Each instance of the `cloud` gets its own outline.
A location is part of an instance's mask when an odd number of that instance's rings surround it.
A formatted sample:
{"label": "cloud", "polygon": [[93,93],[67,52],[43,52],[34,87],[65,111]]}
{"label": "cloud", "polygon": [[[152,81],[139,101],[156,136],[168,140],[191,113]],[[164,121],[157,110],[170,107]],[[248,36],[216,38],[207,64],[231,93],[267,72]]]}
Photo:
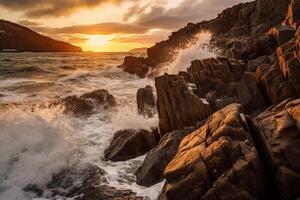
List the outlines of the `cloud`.
{"label": "cloud", "polygon": [[183,0],[176,6],[172,8],[167,8],[161,5],[160,6],[154,5],[151,6],[146,9],[138,5],[132,6],[124,15],[124,20],[129,20],[133,18],[137,18],[134,23],[144,26],[152,28],[171,29],[175,29],[179,28],[183,26],[189,22],[199,22],[205,20],[211,19],[216,17],[218,13],[227,8],[236,4],[249,1],[250,0],[228,0],[224,1],[216,0],[204,0],[200,1],[192,0]]}
{"label": "cloud", "polygon": [[61,34],[80,34],[95,35],[99,35],[120,34],[144,34],[150,29],[137,25],[133,24],[129,24],[117,22],[108,22],[106,23],[102,23],[87,25],[78,25],[60,28],[56,28],[51,30],[50,31]]}
{"label": "cloud", "polygon": [[118,36],[110,40],[110,41],[114,42],[123,43],[143,43],[152,44],[161,40],[163,40],[167,39],[167,35],[171,34],[170,33],[170,31],[160,30],[156,31],[154,31],[148,34],[144,34],[142,35],[138,34],[128,35],[124,35]]}
{"label": "cloud", "polygon": [[19,20],[18,23],[24,26],[38,26],[42,24],[39,23],[34,21],[26,20]]}
{"label": "cloud", "polygon": [[69,37],[67,40],[68,42],[73,43],[86,43],[89,39],[88,38],[80,37]]}
{"label": "cloud", "polygon": [[103,3],[120,3],[125,1],[127,0],[0,0],[0,6],[10,9],[24,12],[25,15],[29,17],[57,16],[68,15],[82,8],[91,8]]}

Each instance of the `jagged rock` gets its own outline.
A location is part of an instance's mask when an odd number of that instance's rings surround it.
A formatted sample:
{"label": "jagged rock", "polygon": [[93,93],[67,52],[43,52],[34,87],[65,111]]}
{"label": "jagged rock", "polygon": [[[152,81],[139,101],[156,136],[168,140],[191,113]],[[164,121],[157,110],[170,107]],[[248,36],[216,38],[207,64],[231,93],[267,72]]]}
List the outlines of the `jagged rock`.
{"label": "jagged rock", "polygon": [[64,106],[64,112],[66,113],[70,113],[76,115],[87,115],[92,113],[94,109],[100,106],[106,109],[116,106],[116,102],[114,97],[106,90],[102,89],[98,90],[96,90],[92,92],[83,94],[84,95],[79,96],[79,97],[74,95],[72,96],[67,97],[63,99],[59,102],[56,102],[52,105],[63,104]]}
{"label": "jagged rock", "polygon": [[267,35],[264,35],[260,36],[255,36],[249,37],[245,39],[236,39],[232,41],[231,41],[227,44],[228,48],[226,52],[226,54],[228,57],[240,60],[250,60],[265,55],[269,55],[273,53],[275,45],[272,37]]}
{"label": "jagged rock", "polygon": [[278,46],[280,46],[291,40],[295,35],[296,31],[295,29],[289,26],[284,26],[280,25],[280,26],[275,27],[270,30],[269,33],[271,35],[276,39]]}
{"label": "jagged rock", "polygon": [[242,104],[245,109],[247,113],[252,113],[255,111],[260,111],[265,108],[268,104],[268,102],[266,101],[264,96],[257,83],[255,73],[247,72],[245,72],[237,86],[237,92],[238,102]]}
{"label": "jagged rock", "polygon": [[137,94],[137,103],[138,113],[145,116],[150,117],[151,117],[155,114],[156,110],[156,99],[153,92],[153,88],[150,86],[145,86],[147,87],[138,89]]}
{"label": "jagged rock", "polygon": [[150,132],[146,130],[138,130],[138,131],[130,129],[124,129],[126,130],[121,130],[116,132],[114,135],[112,140],[109,146],[105,151],[105,158],[106,160],[117,161],[125,161],[142,155],[146,153],[156,146],[158,142],[158,136],[156,132]]}
{"label": "jagged rock", "polygon": [[183,77],[175,75],[171,75],[165,74],[165,75],[155,78],[155,83],[157,94],[157,105],[159,117],[159,130],[162,135],[171,131],[176,130],[182,129],[185,127],[193,125],[207,117],[211,112],[210,105],[206,102],[201,99],[192,92],[189,88]]}
{"label": "jagged rock", "polygon": [[263,173],[259,157],[250,138],[246,122],[245,117],[239,104],[232,104],[213,114],[202,127],[187,136],[181,141],[179,149],[176,155],[173,159],[167,166],[164,173],[166,180],[160,199],[165,200],[183,200],[202,199],[206,200],[217,199],[231,200],[250,199],[265,199],[265,186],[263,178]]}
{"label": "jagged rock", "polygon": [[288,8],[288,12],[285,20],[285,24],[287,24],[289,26],[296,28],[300,25],[300,4],[299,0],[290,0],[289,6]]}
{"label": "jagged rock", "polygon": [[197,92],[198,96],[205,97],[205,94],[211,91],[216,91],[217,95],[221,95],[225,94],[228,87],[228,84],[239,81],[245,69],[245,64],[239,61],[226,58],[217,57],[219,58],[212,58],[201,60],[196,60],[191,63],[191,67],[187,69],[191,82],[196,84],[197,88]]}
{"label": "jagged rock", "polygon": [[262,56],[257,58],[256,58],[252,60],[249,60],[247,64],[247,70],[251,72],[255,72],[257,68],[261,65],[265,64],[269,64],[271,63],[271,59],[270,56]]}
{"label": "jagged rock", "polygon": [[161,139],[158,145],[149,152],[143,162],[142,166],[139,167],[135,174],[137,179],[137,184],[148,187],[160,182],[164,179],[163,174],[164,170],[168,163],[172,160],[176,153],[181,140],[189,133],[193,131],[190,129],[186,129],[184,130],[177,130],[170,133],[165,134]]}
{"label": "jagged rock", "polygon": [[288,42],[281,46],[277,48],[276,53],[276,58],[272,66],[268,64],[259,66],[256,71],[256,74],[260,83],[266,92],[271,102],[274,104],[278,103],[290,97],[294,97],[296,98],[300,96],[300,61],[299,56],[300,52],[298,47],[298,43],[300,36],[296,33],[296,37],[292,39]]}
{"label": "jagged rock", "polygon": [[290,100],[290,99],[282,102],[276,106],[271,107],[261,114],[255,119],[255,123],[258,128],[256,131],[252,131],[255,136],[258,149],[261,153],[261,157],[273,181],[278,188],[274,191],[279,191],[282,199],[298,199],[300,196],[300,138],[300,99],[296,100]]}
{"label": "jagged rock", "polygon": [[138,57],[130,56],[126,56],[122,65],[120,66],[118,66],[124,70],[124,71],[129,73],[132,74],[139,76],[141,78],[147,77],[146,76],[147,72],[148,74],[149,68],[147,64],[146,65],[146,61],[144,58],[140,57],[136,58]]}

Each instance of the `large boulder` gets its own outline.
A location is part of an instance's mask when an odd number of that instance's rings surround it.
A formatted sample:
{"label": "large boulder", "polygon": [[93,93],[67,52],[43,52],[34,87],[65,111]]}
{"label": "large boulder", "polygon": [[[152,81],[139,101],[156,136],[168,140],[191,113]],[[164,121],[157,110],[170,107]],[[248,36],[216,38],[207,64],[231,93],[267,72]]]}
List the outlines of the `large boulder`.
{"label": "large boulder", "polygon": [[184,199],[187,200],[202,199],[206,200],[217,199],[231,200],[250,199],[265,199],[265,186],[263,178],[263,172],[260,160],[257,152],[251,140],[245,117],[240,104],[232,104],[213,114],[203,126],[187,136],[181,141],[178,152],[173,159],[167,166],[164,173],[166,180],[160,199],[165,200],[180,200]]}
{"label": "large boulder", "polygon": [[281,199],[298,199],[300,196],[300,138],[300,99],[296,100],[287,99],[276,106],[274,106],[268,109],[257,117],[255,119],[256,131],[252,131],[255,136],[258,150],[261,152],[261,157],[268,171],[271,175],[273,183],[278,187],[274,190],[279,191]]}
{"label": "large boulder", "polygon": [[72,95],[74,96],[69,96],[53,103],[49,107],[55,106],[62,105],[64,113],[77,115],[79,116],[92,114],[95,110],[100,109],[98,108],[109,109],[115,107],[117,103],[115,99],[107,90],[103,89],[99,89],[88,93],[86,93],[80,96]]}
{"label": "large boulder", "polygon": [[145,78],[149,70],[149,68],[147,64],[145,59],[141,57],[127,56],[126,56],[122,65],[118,66],[121,68],[126,72],[139,76],[141,78]]}
{"label": "large boulder", "polygon": [[135,174],[137,179],[136,181],[139,185],[148,187],[160,182],[164,179],[163,172],[168,163],[172,160],[176,153],[179,145],[181,141],[188,133],[192,132],[192,129],[185,129],[183,130],[178,130],[165,134],[161,139],[158,145],[149,152],[146,157],[142,165],[138,169]]}
{"label": "large boulder", "polygon": [[137,103],[138,113],[147,117],[153,117],[153,116],[156,112],[156,99],[153,92],[153,88],[150,86],[145,86],[147,87],[138,89],[137,94]]}
{"label": "large boulder", "polygon": [[175,75],[171,75],[165,74],[165,75],[155,78],[155,83],[157,94],[157,105],[159,117],[159,130],[162,135],[171,131],[181,129],[185,127],[194,125],[198,122],[206,118],[211,112],[210,105],[205,101],[194,94],[190,89],[188,85],[185,81],[183,77]]}
{"label": "large boulder", "polygon": [[156,131],[150,132],[146,130],[138,130],[138,131],[131,129],[126,129],[124,130],[120,130],[115,133],[109,146],[105,151],[105,158],[106,160],[117,161],[125,161],[142,155],[146,153],[156,146],[158,142],[158,134]]}

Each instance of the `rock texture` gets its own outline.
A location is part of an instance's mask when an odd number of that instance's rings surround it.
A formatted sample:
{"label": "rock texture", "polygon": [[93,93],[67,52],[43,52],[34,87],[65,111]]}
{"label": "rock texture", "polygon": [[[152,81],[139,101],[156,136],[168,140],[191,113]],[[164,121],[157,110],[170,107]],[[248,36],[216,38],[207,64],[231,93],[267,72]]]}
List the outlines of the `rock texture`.
{"label": "rock texture", "polygon": [[153,117],[153,116],[156,112],[156,99],[153,92],[153,88],[150,86],[145,86],[147,87],[138,89],[137,94],[137,103],[138,113],[147,117]]}
{"label": "rock texture", "polygon": [[132,56],[126,56],[122,65],[119,66],[119,68],[121,68],[126,72],[139,76],[140,78],[144,78],[148,72],[149,70],[148,66],[146,63],[145,59],[141,57],[137,58]]}
{"label": "rock texture", "polygon": [[107,160],[118,161],[123,161],[131,159],[142,155],[146,153],[156,146],[158,142],[158,137],[156,132],[151,132],[144,130],[138,130],[138,131],[130,129],[125,129],[127,130],[121,130],[116,132],[113,137],[112,141],[109,146],[105,151],[105,159]]}
{"label": "rock texture", "polygon": [[300,160],[299,162],[300,151],[300,99],[296,100],[286,100],[277,105],[270,108],[255,118],[255,123],[258,129],[254,133],[257,140],[258,147],[261,152],[262,157],[267,168],[273,178],[278,191],[279,191],[282,199],[296,199],[300,197]]}
{"label": "rock texture", "polygon": [[3,20],[0,20],[0,51],[7,50],[25,51],[36,52],[80,52],[82,51],[80,47],[74,46],[65,42],[57,41],[52,39],[48,37],[43,36],[27,28],[11,22]]}
{"label": "rock texture", "polygon": [[165,134],[161,139],[158,145],[149,152],[146,157],[142,165],[138,169],[135,174],[137,179],[136,181],[139,185],[148,187],[160,182],[164,179],[163,173],[166,166],[172,160],[176,153],[179,145],[182,139],[193,130],[191,129],[186,129],[184,130],[178,130]]}
{"label": "rock texture", "polygon": [[162,135],[171,131],[181,129],[188,126],[194,125],[198,122],[204,119],[211,113],[211,109],[208,103],[197,96],[190,90],[188,86],[183,77],[174,75],[165,74],[165,75],[155,78],[155,84],[157,92],[157,103],[159,118],[159,130]]}
{"label": "rock texture", "polygon": [[78,97],[79,96],[70,96],[65,98],[58,102],[56,102],[51,106],[61,105],[65,106],[64,107],[64,112],[70,114],[79,115],[88,115],[92,113],[96,109],[100,107],[107,109],[114,107],[116,104],[115,98],[106,90],[102,89],[98,90],[96,90],[89,93],[86,93]]}
{"label": "rock texture", "polygon": [[176,155],[173,159],[167,166],[164,173],[166,182],[160,199],[185,200],[194,199],[229,199],[233,200],[246,199],[265,199],[265,184],[263,178],[263,172],[260,160],[257,152],[253,145],[242,109],[239,104],[232,104],[213,114],[203,126],[186,137],[181,141],[179,149]]}
{"label": "rock texture", "polygon": [[81,169],[72,168],[64,170],[54,176],[52,180],[47,186],[55,195],[59,195],[77,200],[143,200],[143,197],[138,197],[136,194],[129,190],[119,190],[111,186],[105,185],[106,180],[105,177],[105,172],[101,169],[95,166],[91,166],[86,168],[79,170]]}

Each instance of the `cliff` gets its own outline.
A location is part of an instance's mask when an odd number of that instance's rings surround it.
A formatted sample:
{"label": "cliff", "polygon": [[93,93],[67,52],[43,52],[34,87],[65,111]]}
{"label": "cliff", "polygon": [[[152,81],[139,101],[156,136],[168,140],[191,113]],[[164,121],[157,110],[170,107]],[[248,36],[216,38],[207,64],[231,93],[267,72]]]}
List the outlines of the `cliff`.
{"label": "cliff", "polygon": [[11,22],[3,20],[0,20],[0,51],[7,50],[25,51],[36,52],[82,52],[81,48],[70,44],[65,42],[54,40],[48,37],[43,36],[27,28]]}

